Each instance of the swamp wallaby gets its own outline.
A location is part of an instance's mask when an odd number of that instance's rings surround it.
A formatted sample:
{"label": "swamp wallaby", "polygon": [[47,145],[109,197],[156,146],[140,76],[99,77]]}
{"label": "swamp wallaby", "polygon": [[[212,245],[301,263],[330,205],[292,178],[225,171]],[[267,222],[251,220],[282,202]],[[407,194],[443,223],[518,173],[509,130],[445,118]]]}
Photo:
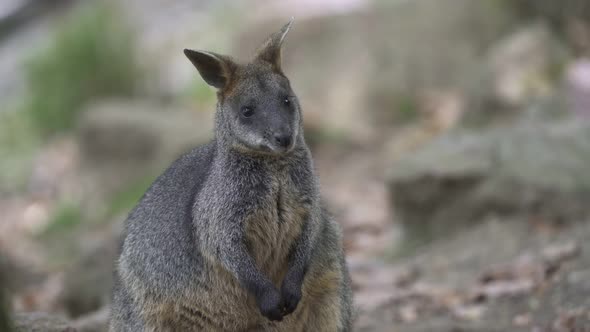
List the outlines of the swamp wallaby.
{"label": "swamp wallaby", "polygon": [[323,209],[310,152],[304,140],[300,105],[281,67],[281,46],[290,27],[290,22],[263,44],[252,61],[246,64],[238,64],[229,57],[210,52],[187,50],[183,51],[207,83],[219,90],[215,124],[215,137],[209,144],[195,149],[178,159],[152,185],[127,219],[124,239],[116,268],[110,331],[350,331],[352,322],[352,297],[348,272],[344,261],[340,228]]}

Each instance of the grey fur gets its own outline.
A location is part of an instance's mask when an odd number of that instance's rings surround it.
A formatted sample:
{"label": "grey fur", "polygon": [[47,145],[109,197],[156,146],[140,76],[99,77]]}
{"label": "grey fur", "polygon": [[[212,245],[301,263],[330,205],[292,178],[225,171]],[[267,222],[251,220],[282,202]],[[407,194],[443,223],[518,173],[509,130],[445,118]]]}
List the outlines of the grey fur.
{"label": "grey fur", "polygon": [[352,296],[349,278],[342,249],[340,229],[323,208],[310,152],[304,141],[300,105],[280,67],[280,49],[291,22],[267,40],[251,63],[239,65],[228,57],[209,52],[185,50],[186,54],[207,82],[219,89],[216,119],[215,139],[207,145],[196,148],[173,163],[151,186],[127,219],[125,236],[117,263],[110,326],[110,331],[350,331],[352,322]]}

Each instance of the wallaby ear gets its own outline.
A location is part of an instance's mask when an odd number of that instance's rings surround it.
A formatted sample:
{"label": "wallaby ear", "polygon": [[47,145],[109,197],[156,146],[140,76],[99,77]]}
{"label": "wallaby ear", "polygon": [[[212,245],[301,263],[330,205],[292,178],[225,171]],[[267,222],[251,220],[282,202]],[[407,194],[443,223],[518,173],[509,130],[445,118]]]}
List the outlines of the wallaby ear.
{"label": "wallaby ear", "polygon": [[224,56],[211,52],[190,50],[185,48],[184,53],[197,69],[206,83],[218,89],[222,89],[229,84],[236,65],[229,57]]}
{"label": "wallaby ear", "polygon": [[283,42],[293,23],[294,19],[293,16],[289,22],[282,27],[279,31],[272,34],[264,43],[258,50],[254,59],[267,62],[271,64],[275,70],[280,71],[281,69],[281,51]]}

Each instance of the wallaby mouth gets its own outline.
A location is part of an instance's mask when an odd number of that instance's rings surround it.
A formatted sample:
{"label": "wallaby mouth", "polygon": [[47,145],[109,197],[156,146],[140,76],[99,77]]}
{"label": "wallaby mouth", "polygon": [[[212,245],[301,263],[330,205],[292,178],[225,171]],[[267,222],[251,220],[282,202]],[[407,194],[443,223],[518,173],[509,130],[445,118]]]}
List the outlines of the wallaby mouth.
{"label": "wallaby mouth", "polygon": [[266,137],[259,140],[258,144],[253,145],[242,141],[238,144],[235,147],[244,152],[248,153],[279,156],[290,152],[294,149],[296,140],[295,137],[289,136],[283,136],[278,138],[274,137]]}

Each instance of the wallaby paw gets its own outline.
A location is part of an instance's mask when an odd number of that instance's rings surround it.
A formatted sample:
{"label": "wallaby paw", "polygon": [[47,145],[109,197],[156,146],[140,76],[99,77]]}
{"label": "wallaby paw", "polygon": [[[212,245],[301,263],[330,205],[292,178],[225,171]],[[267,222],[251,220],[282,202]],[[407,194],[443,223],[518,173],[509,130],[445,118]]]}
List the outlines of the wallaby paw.
{"label": "wallaby paw", "polygon": [[295,311],[302,297],[301,286],[300,284],[290,283],[284,283],[281,289],[282,297],[284,305],[283,311],[283,315],[288,315]]}
{"label": "wallaby paw", "polygon": [[258,303],[261,314],[267,318],[272,321],[281,321],[283,317],[282,311],[283,307],[283,304],[281,300],[281,297],[278,291],[274,289],[266,292],[260,297]]}

